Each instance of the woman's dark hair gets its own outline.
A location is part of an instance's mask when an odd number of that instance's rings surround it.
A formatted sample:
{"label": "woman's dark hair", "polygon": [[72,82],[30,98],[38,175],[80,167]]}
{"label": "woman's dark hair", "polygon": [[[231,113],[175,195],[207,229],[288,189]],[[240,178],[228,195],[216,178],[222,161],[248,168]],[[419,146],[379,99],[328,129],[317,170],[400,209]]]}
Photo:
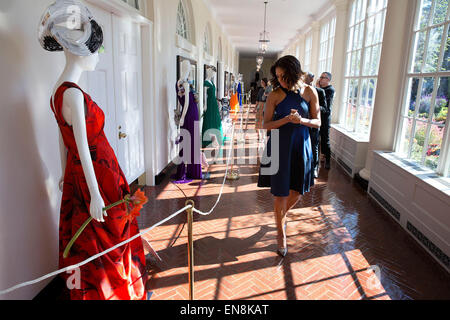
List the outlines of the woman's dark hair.
{"label": "woman's dark hair", "polygon": [[265,84],[267,87],[268,83],[268,79],[264,77],[262,80]]}
{"label": "woman's dark hair", "polygon": [[272,79],[271,82],[274,88],[280,87],[280,84],[276,75],[276,68],[284,69],[284,80],[288,85],[289,89],[297,85],[304,73],[302,69],[300,61],[295,57],[291,55],[287,55],[277,60],[271,68]]}

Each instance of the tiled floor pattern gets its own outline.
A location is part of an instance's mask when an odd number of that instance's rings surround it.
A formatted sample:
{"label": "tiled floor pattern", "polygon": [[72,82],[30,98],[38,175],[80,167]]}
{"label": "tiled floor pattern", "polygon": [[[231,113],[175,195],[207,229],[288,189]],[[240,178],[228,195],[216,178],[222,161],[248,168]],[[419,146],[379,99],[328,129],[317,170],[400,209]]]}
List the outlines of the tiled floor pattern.
{"label": "tiled floor pattern", "polygon": [[[334,163],[330,171],[322,170],[313,190],[307,194],[289,215],[288,232],[289,254],[283,259],[276,254],[276,234],[271,195],[268,189],[257,188],[258,164],[239,164],[241,180],[226,182],[221,200],[214,212],[208,216],[195,215],[194,221],[195,275],[195,300],[289,299],[448,299],[450,295],[450,276],[399,226],[376,204]],[[152,299],[161,300],[188,299],[187,237],[186,214],[181,215],[148,233],[146,237],[162,258],[164,263],[156,263],[148,256],[149,268],[152,272],[148,287],[154,292]],[[206,181],[196,181],[187,185],[175,185],[167,181],[155,188],[144,188],[150,200],[139,220],[142,231],[183,207],[187,198],[193,199],[200,210],[207,211],[214,205],[218,197],[226,166],[217,163],[211,167],[212,180]],[[247,140],[245,145],[239,145],[246,153],[247,161],[253,158],[249,155],[258,145]],[[243,158],[236,151],[235,159]]]}

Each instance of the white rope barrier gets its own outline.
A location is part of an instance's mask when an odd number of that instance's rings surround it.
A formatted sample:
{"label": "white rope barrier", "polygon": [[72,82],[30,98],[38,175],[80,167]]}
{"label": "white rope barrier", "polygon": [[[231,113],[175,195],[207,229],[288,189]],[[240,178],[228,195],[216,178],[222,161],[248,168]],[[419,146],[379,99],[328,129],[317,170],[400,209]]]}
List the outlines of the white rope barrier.
{"label": "white rope barrier", "polygon": [[[47,274],[34,280],[29,281],[18,284],[5,290],[0,291],[0,296],[10,293],[24,287],[36,284],[54,276],[70,271],[77,269],[86,264],[110,252],[143,236],[148,233],[155,228],[161,225],[174,218],[183,212],[192,207],[190,204],[164,219],[154,225],[146,230],[138,234],[127,240],[120,243],[113,247],[91,257],[80,263],[73,265],[67,267]],[[219,196],[213,208],[207,213],[202,212],[193,208],[193,212],[194,211],[202,215],[208,215],[212,213],[218,204],[221,198],[226,180],[229,165],[233,149],[235,128],[234,123],[231,129],[233,129],[232,133],[231,146],[227,161],[227,166],[226,171],[220,192]]]}
{"label": "white rope barrier", "polygon": [[201,212],[203,211],[197,210],[194,206],[193,211],[201,215],[206,216],[211,214],[215,209],[220,201],[221,197],[223,193],[224,186],[227,178],[230,162],[234,148],[234,143],[235,125],[232,126],[232,131],[231,144],[227,160],[226,171],[224,177],[224,178],[218,198],[215,204],[210,211],[206,212]]}

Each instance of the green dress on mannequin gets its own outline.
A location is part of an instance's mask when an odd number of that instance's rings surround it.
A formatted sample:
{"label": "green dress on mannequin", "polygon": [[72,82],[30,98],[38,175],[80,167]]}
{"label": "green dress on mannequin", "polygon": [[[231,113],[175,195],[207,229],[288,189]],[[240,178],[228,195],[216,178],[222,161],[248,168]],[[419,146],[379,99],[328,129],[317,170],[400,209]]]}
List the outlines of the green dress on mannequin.
{"label": "green dress on mannequin", "polygon": [[216,131],[210,133],[216,135],[217,141],[220,146],[223,144],[223,136],[222,123],[218,105],[216,97],[216,88],[214,84],[206,79],[203,86],[208,88],[207,93],[207,109],[204,115],[203,121],[202,136],[202,144],[203,148],[208,147],[212,143],[209,135],[205,136],[205,132],[211,129],[215,129]]}

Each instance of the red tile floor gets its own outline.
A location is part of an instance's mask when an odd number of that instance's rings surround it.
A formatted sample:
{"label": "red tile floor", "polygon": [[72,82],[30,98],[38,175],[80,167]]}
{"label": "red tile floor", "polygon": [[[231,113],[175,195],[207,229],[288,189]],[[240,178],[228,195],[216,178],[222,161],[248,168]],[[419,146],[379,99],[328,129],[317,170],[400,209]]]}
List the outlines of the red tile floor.
{"label": "red tile floor", "polygon": [[[221,200],[213,213],[208,216],[194,215],[195,278],[194,299],[199,300],[272,299],[276,300],[349,299],[450,299],[450,275],[423,249],[334,162],[330,171],[323,169],[314,187],[288,216],[288,254],[284,259],[276,254],[276,233],[271,194],[268,189],[257,188],[258,165],[249,163],[249,153],[259,146],[247,140],[244,147],[247,164],[239,164],[240,179],[236,181],[226,181]],[[153,294],[152,300],[188,299],[188,271],[186,214],[182,214],[145,235],[162,259],[163,263],[157,263],[148,255],[150,278],[148,285]],[[144,188],[150,200],[138,220],[142,231],[184,207],[187,198],[195,201],[196,208],[208,212],[216,202],[226,169],[225,165],[214,164],[210,167],[211,179],[207,181],[195,181],[186,185],[174,185],[167,179],[160,186]],[[229,142],[225,145],[227,154],[230,146]],[[243,158],[235,152],[234,159]]]}

